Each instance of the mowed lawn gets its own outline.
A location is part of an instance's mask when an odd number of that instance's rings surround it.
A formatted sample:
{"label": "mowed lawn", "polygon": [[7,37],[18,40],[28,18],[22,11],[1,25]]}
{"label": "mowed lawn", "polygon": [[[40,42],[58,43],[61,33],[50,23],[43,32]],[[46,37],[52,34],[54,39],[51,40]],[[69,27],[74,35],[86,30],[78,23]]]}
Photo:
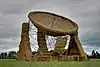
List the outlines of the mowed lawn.
{"label": "mowed lawn", "polygon": [[46,62],[38,61],[28,62],[24,61],[12,60],[0,60],[0,67],[100,67],[100,59],[91,59],[93,60],[83,61],[79,61],[81,62],[75,61],[44,61]]}

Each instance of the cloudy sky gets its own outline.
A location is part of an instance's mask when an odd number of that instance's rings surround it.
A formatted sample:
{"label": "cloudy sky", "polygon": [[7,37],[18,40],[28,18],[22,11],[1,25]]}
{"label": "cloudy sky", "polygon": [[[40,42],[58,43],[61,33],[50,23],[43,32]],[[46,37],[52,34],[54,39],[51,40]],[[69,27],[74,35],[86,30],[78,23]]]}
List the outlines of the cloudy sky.
{"label": "cloudy sky", "polygon": [[100,32],[99,28],[100,24],[100,0],[0,0],[0,52],[8,51],[13,50],[19,49],[18,48],[18,47],[20,40],[21,23],[23,22],[27,22],[28,20],[27,16],[30,11],[39,10],[52,12],[66,17],[69,18],[75,22],[79,25],[79,37],[82,44],[84,48],[86,53],[90,53],[93,49],[100,51],[100,34],[99,36]]}

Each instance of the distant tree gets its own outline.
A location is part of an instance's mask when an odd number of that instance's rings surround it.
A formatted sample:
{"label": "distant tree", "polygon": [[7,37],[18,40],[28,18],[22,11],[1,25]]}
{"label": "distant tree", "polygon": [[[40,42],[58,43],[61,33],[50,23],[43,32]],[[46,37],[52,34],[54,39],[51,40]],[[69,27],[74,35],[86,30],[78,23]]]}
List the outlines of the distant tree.
{"label": "distant tree", "polygon": [[0,60],[1,58],[1,53],[0,55]]}
{"label": "distant tree", "polygon": [[8,54],[9,59],[17,59],[17,55],[16,51],[10,51]]}
{"label": "distant tree", "polygon": [[92,50],[92,57],[95,58],[96,58],[96,55],[95,50]]}
{"label": "distant tree", "polygon": [[96,51],[96,58],[99,58],[100,57],[100,53],[99,55],[98,51]]}
{"label": "distant tree", "polygon": [[5,52],[3,53],[1,53],[0,58],[3,59],[7,59],[7,53]]}
{"label": "distant tree", "polygon": [[20,51],[18,50],[16,54],[16,59],[19,59],[19,55]]}

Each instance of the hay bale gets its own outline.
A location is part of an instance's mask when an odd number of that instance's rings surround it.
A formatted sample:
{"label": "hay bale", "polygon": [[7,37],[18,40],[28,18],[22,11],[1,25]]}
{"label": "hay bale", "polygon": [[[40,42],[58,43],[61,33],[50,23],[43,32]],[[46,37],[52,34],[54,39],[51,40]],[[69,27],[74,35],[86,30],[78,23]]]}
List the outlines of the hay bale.
{"label": "hay bale", "polygon": [[21,39],[19,47],[18,59],[21,60],[27,60],[27,61],[32,59],[32,52],[30,46],[29,35],[28,31],[29,33],[29,24],[28,23],[24,23],[23,22],[22,27]]}

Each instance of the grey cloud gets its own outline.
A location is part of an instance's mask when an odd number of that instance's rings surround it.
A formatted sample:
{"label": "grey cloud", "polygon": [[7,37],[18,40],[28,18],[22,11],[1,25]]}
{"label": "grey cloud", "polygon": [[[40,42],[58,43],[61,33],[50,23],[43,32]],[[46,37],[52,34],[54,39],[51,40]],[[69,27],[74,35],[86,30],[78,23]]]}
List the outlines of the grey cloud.
{"label": "grey cloud", "polygon": [[[3,50],[7,49],[11,49],[15,47],[18,47],[20,38],[19,37],[15,37],[11,38],[12,37],[8,38],[3,38],[1,39],[0,37],[0,49]],[[1,49],[1,47],[2,47],[2,48]]]}
{"label": "grey cloud", "polygon": [[[91,50],[98,48],[99,49],[98,47],[100,47],[100,34],[99,36],[100,32],[98,28],[91,29],[93,28],[86,28],[84,29],[85,28],[81,29],[83,31],[80,31],[79,38],[80,36],[80,40],[83,46],[87,46],[91,47]],[[89,50],[87,48],[84,49]],[[90,49],[90,48],[89,47],[89,49]]]}
{"label": "grey cloud", "polygon": [[[12,41],[14,42],[4,40],[0,40],[0,44],[4,45],[2,46],[4,47],[0,46],[0,49],[3,48],[7,49],[17,47],[16,44],[19,43],[20,36],[21,28],[21,22],[29,20],[27,18],[28,11],[29,12],[33,10],[43,10],[53,12],[69,18],[76,22],[79,26],[80,30],[79,28],[79,37],[83,45],[84,46],[89,45],[87,46],[92,46],[89,44],[93,44],[92,43],[97,45],[98,46],[99,46],[99,42],[100,36],[99,37],[100,32],[99,31],[100,21],[99,17],[100,19],[100,9],[99,4],[100,6],[100,1],[98,0],[93,1],[95,0],[2,0],[0,3],[0,39],[5,39],[5,38],[9,39],[14,38],[18,38],[19,36],[19,39],[17,40]],[[91,51],[89,50],[87,50],[88,48],[84,47],[86,48],[87,51]],[[93,47],[89,48],[92,49],[92,48]],[[8,46],[5,46],[6,45]],[[12,45],[14,46],[11,46]],[[99,51],[99,48],[98,49]]]}
{"label": "grey cloud", "polygon": [[1,20],[0,21],[0,38],[6,38],[12,36],[10,37],[15,36],[19,36],[20,34],[20,27],[21,29],[20,25],[21,27],[21,21],[18,20],[21,20],[17,18],[21,18],[16,16],[17,17],[15,17],[11,15],[12,16],[9,15],[7,16],[3,16]]}
{"label": "grey cloud", "polygon": [[79,26],[83,28],[87,28],[90,27],[91,28],[93,26],[98,28],[99,26],[99,24],[98,24],[100,20],[98,19],[100,18],[99,13],[100,10],[99,5],[100,1],[96,0],[94,3],[94,1],[86,0],[83,1],[79,0],[74,0],[76,1],[70,0],[72,1],[64,0],[57,0],[53,1],[49,1],[36,3],[33,8],[34,9],[40,9],[41,10],[42,9],[43,10],[56,12],[57,13],[72,19],[74,21],[79,24]]}
{"label": "grey cloud", "polygon": [[2,12],[4,14],[17,14],[26,13],[31,7],[33,5],[38,1],[35,0],[2,0],[0,3],[0,12]]}

